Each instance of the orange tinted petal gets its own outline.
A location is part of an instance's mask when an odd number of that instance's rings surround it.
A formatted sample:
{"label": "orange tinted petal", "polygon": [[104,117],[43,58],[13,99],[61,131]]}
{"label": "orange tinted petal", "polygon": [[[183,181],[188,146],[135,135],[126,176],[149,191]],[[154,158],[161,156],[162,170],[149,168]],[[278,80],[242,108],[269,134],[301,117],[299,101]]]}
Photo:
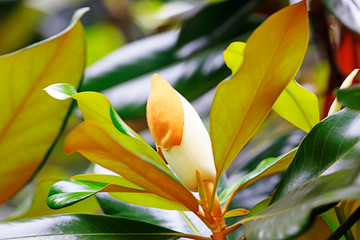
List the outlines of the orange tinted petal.
{"label": "orange tinted petal", "polygon": [[165,150],[167,150],[176,145],[180,145],[182,139],[184,123],[184,110],[179,95],[172,87],[172,86],[157,74],[154,74],[152,78],[151,89],[147,104],[147,120],[149,128],[157,146]]}

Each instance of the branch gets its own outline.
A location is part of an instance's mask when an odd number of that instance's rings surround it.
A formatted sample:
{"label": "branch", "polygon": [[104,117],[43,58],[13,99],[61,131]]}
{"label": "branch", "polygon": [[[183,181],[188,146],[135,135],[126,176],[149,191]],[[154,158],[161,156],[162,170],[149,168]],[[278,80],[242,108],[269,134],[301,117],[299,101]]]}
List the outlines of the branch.
{"label": "branch", "polygon": [[188,234],[183,234],[183,236],[181,237],[197,240],[211,240],[211,238],[207,237],[200,236]]}
{"label": "branch", "polygon": [[337,240],[341,238],[360,218],[360,207],[359,207],[339,226],[327,240]]}
{"label": "branch", "polygon": [[242,226],[243,223],[241,222],[242,221],[238,222],[230,226],[225,228],[223,231],[224,235],[226,235],[230,233],[235,230],[241,226]]}

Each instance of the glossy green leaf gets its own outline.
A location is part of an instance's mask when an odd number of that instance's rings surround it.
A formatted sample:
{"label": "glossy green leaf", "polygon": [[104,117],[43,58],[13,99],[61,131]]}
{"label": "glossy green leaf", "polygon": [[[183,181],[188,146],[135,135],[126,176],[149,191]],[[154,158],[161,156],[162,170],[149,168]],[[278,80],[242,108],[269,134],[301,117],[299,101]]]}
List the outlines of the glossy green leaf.
{"label": "glossy green leaf", "polygon": [[[301,64],[307,47],[308,39],[308,23],[306,2],[299,2],[301,3],[284,8],[270,17],[258,28],[254,32],[248,39],[244,54],[244,60],[239,70],[230,80],[224,81],[218,85],[215,95],[211,110],[210,119],[210,132],[218,178],[230,164],[235,157],[265,119],[275,101],[288,84],[294,77]],[[242,92],[239,95],[239,88]]]}
{"label": "glossy green leaf", "polygon": [[196,15],[185,22],[182,27],[180,33],[177,43],[178,55],[183,56],[188,56],[195,52],[223,41],[229,39],[236,37],[241,32],[246,32],[252,28],[248,22],[248,15],[256,9],[264,0],[239,0],[233,1],[224,1],[214,2],[209,4],[199,11]]}
{"label": "glossy green leaf", "polygon": [[131,43],[119,49],[112,52],[108,55],[93,64],[86,69],[83,83],[80,89],[82,91],[101,91],[115,86],[118,84],[125,82],[161,68],[175,61],[172,50],[175,45],[178,34],[172,31],[148,37]]}
{"label": "glossy green leaf", "polygon": [[72,97],[76,100],[86,122],[88,120],[96,121],[129,149],[132,151],[143,155],[154,161],[166,170],[168,174],[172,174],[172,173],[165,163],[163,159],[156,153],[152,147],[148,144],[133,130],[122,120],[112,107],[108,99],[102,94],[94,92],[87,92],[77,93],[73,87],[67,84],[54,84],[46,88],[45,91],[53,97],[62,100]]}
{"label": "glossy green leaf", "polygon": [[15,221],[0,221],[0,230],[1,234],[0,239],[58,239],[89,239],[93,240],[98,239],[116,239],[137,240],[141,239],[154,240],[172,240],[180,238],[184,234],[173,231],[169,229],[139,221],[123,218],[99,215],[81,214],[71,214],[67,215],[56,215],[38,218]]}
{"label": "glossy green leaf", "polygon": [[[176,89],[187,99],[193,100],[200,95],[198,94],[194,96],[193,93],[201,91],[202,94],[211,88],[209,84],[213,87],[220,81],[229,75],[228,71],[221,60],[220,53],[233,39],[242,40],[246,40],[247,37],[238,37],[246,33],[251,32],[259,25],[259,20],[252,20],[246,17],[264,0],[246,0],[244,1],[228,1],[223,3],[209,4],[207,5],[185,23],[180,34],[176,31],[172,31],[151,36],[128,44],[105,57],[86,69],[84,81],[81,88],[82,91],[102,91],[131,80],[135,80],[143,79],[157,72],[166,79],[171,82],[178,82]],[[129,105],[125,110],[122,102],[118,101],[119,105],[115,104],[115,109],[120,110],[122,114],[127,111],[131,112],[132,116],[128,114],[122,116],[126,117],[144,116],[143,113],[136,113]],[[203,90],[196,88],[189,89],[184,86],[190,83],[205,87]],[[193,58],[194,52],[198,52],[201,50],[203,57]],[[135,99],[131,99],[135,104],[140,102]],[[196,69],[194,65],[199,66],[204,69]],[[215,52],[219,53],[219,57],[214,57]],[[159,71],[170,72],[167,75]],[[183,94],[188,89],[190,93]],[[189,76],[189,69],[193,73]],[[199,44],[199,39],[204,41]],[[213,58],[206,61],[207,57]],[[117,86],[120,88],[126,87],[124,86]],[[207,18],[210,14],[212,18]],[[138,88],[142,85],[138,83]],[[129,103],[129,98],[125,100]],[[111,102],[115,99],[110,98]],[[221,21],[221,17],[225,22]]]}
{"label": "glossy green leaf", "polygon": [[148,192],[139,187],[122,177],[114,175],[90,174],[86,174],[84,175],[75,175],[70,179],[77,180],[81,180],[92,181],[111,184],[134,189],[140,190],[135,192],[118,191],[120,192],[102,190],[102,192],[111,192],[110,195],[122,201],[133,204],[142,206],[153,207],[162,209],[177,210],[188,211],[188,209],[182,205],[159,197],[156,195]]}
{"label": "glossy green leaf", "polygon": [[350,168],[353,164],[354,159],[360,156],[359,145],[360,147],[360,114],[358,112],[345,109],[330,116],[315,126],[305,138],[300,145],[298,150],[293,160],[284,175],[273,198],[273,202],[277,201],[280,197],[285,195],[296,187],[301,185],[310,179],[315,178],[323,174],[327,171],[336,171],[345,168]]}
{"label": "glossy green leaf", "polygon": [[65,181],[60,181],[54,184],[51,189],[48,196],[47,201],[48,206],[54,209],[66,207],[90,197],[99,192],[144,192],[144,190],[125,187],[117,185],[105,183],[89,181],[81,180],[63,180]]}
{"label": "glossy green leaf", "polygon": [[320,121],[320,117],[318,100],[315,94],[299,85],[295,80],[292,80],[287,86],[273,105],[272,109],[282,117],[299,128],[306,132],[308,132]]}
{"label": "glossy green leaf", "polygon": [[323,3],[327,9],[329,11],[344,25],[348,28],[357,33],[360,34],[360,4],[358,1],[350,0],[322,0]]}
{"label": "glossy green leaf", "polygon": [[247,174],[232,184],[227,187],[220,195],[219,199],[220,203],[224,203],[231,195],[245,188],[251,184],[263,178],[282,172],[286,170],[290,164],[297,150],[298,149],[294,149],[282,155],[277,158],[269,158],[265,159],[261,162],[259,164],[253,171]]}
{"label": "glossy green leaf", "polygon": [[351,109],[360,110],[360,86],[356,86],[352,87],[338,90],[336,92],[336,96],[338,100],[343,106]]}
{"label": "glossy green leaf", "polygon": [[[210,39],[212,43],[205,44],[199,52],[196,44],[190,44],[189,48],[191,52],[195,51],[196,53],[190,55],[182,56],[175,47],[178,35],[174,32],[155,35],[129,44],[100,60],[88,68],[85,73],[85,78],[81,90],[89,90],[102,91],[109,98],[117,112],[121,115],[123,119],[138,119],[145,120],[145,115],[146,103],[152,74],[156,72],[172,84],[175,89],[190,101],[195,99],[209,91],[230,74],[223,61],[222,52],[232,41],[245,41],[253,30],[261,23],[261,20],[246,19],[240,22],[236,21],[231,22],[232,26],[231,35],[226,35],[225,39],[220,36],[214,36]],[[252,10],[239,7],[237,12],[231,18],[236,19],[238,14],[247,14]],[[217,25],[220,21],[214,19]],[[217,29],[211,29],[212,32]],[[209,111],[207,106],[206,112]]]}
{"label": "glossy green leaf", "polygon": [[320,211],[320,207],[326,206],[344,199],[355,199],[360,198],[359,171],[359,165],[351,169],[342,170],[332,174],[312,179],[294,189],[259,214],[244,220],[243,219],[245,237],[251,239],[288,239],[294,237],[307,229],[313,218],[312,215]]}
{"label": "glossy green leaf", "polygon": [[62,32],[48,39],[13,53],[0,57],[0,102],[2,106],[0,113],[0,172],[3,179],[0,184],[1,197],[0,203],[4,202],[19,190],[31,177],[42,162],[48,155],[49,150],[58,136],[71,105],[71,101],[60,102],[50,98],[46,95],[42,89],[47,86],[55,83],[64,81],[77,87],[81,81],[85,60],[84,31],[79,19],[87,10],[86,8],[76,11],[69,27]]}
{"label": "glossy green leaf", "polygon": [[[104,167],[122,176],[135,184],[148,191],[168,200],[182,204],[192,211],[197,212],[198,208],[198,202],[189,190],[185,188],[173,174],[169,174],[167,170],[160,165],[144,156],[136,153],[127,148],[125,141],[119,141],[109,132],[96,122],[89,120],[83,123],[69,134],[65,142],[65,148],[67,153],[77,151],[91,161]],[[125,135],[123,137],[129,137]]]}

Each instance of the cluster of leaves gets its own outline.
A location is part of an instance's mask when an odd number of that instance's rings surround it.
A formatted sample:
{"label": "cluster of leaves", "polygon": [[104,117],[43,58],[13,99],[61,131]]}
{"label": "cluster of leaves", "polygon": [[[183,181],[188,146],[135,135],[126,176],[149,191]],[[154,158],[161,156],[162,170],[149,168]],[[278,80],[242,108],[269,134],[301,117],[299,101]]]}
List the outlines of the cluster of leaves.
{"label": "cluster of leaves", "polygon": [[[133,239],[177,239],[181,237],[208,239],[197,236],[209,234],[188,210],[195,211],[197,203],[193,195],[180,185],[161,159],[139,135],[125,124],[119,116],[143,122],[146,102],[145,89],[152,73],[157,71],[190,101],[209,91],[230,74],[226,64],[232,72],[232,78],[221,83],[217,88],[210,115],[210,129],[217,172],[216,186],[219,182],[219,201],[227,209],[237,193],[263,178],[285,171],[274,195],[252,208],[247,218],[237,223],[244,226],[244,235],[250,239],[280,239],[294,237],[308,229],[315,222],[305,236],[323,238],[331,235],[342,221],[331,212],[340,210],[332,206],[340,201],[346,206],[346,199],[360,198],[359,177],[360,111],[358,87],[336,91],[339,102],[348,108],[330,116],[320,122],[316,96],[296,83],[293,79],[303,59],[307,43],[307,17],[283,11],[267,21],[252,34],[246,44],[232,43],[224,53],[225,62],[221,61],[223,49],[233,41],[245,40],[260,23],[248,16],[262,1],[225,1],[207,6],[184,24],[180,33],[168,32],[131,43],[87,68],[83,85],[79,87],[85,64],[85,34],[79,19],[88,9],[77,10],[68,28],[52,38],[0,58],[1,71],[0,76],[2,101],[4,105],[0,130],[0,150],[3,179],[0,184],[2,192],[0,203],[4,203],[22,188],[48,156],[64,125],[71,108],[71,101],[59,101],[50,98],[42,89],[52,85],[47,91],[59,99],[75,98],[86,121],[92,120],[70,134],[66,145],[68,151],[78,150],[89,159],[123,176],[101,175],[76,175],[72,179],[56,183],[50,191],[48,203],[52,208],[62,208],[83,200],[97,193],[101,208],[107,214],[122,217],[82,214],[58,215],[18,221],[3,221],[0,225],[1,239],[69,235],[89,238],[110,237]],[[255,169],[223,188],[226,179],[225,170],[263,122],[271,109],[299,128],[308,133],[298,147],[276,158],[268,158],[258,163]],[[356,25],[344,18],[336,4],[329,1],[328,7],[344,23],[358,29]],[[239,216],[245,212],[240,209],[225,211],[225,217]],[[92,92],[77,93],[76,89],[104,91],[114,106],[103,95]],[[221,20],[207,22],[205,27],[201,20],[217,14],[221,16]],[[118,57],[131,53],[131,61]],[[163,185],[149,184],[156,181],[168,183]],[[155,180],[148,172],[157,172]],[[125,154],[133,161],[127,164]],[[67,84],[51,85],[66,80]],[[129,99],[128,91],[137,98]],[[138,156],[155,160],[149,162]],[[137,47],[145,50],[133,52]],[[168,210],[155,210],[147,206]],[[272,139],[271,144],[275,144],[278,139]],[[239,89],[246,89],[240,96]],[[123,201],[136,205],[129,205],[117,200]],[[284,152],[275,152],[273,157]],[[100,192],[109,192],[110,196]],[[348,205],[342,212],[348,211]]]}

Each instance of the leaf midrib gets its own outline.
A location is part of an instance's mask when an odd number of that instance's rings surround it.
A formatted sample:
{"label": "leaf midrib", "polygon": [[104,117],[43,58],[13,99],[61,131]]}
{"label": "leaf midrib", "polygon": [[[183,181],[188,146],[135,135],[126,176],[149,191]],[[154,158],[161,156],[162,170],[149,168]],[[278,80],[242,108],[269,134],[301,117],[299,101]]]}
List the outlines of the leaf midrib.
{"label": "leaf midrib", "polygon": [[10,129],[13,122],[17,119],[20,114],[21,110],[25,107],[26,104],[28,99],[35,93],[34,88],[35,90],[42,81],[47,71],[49,66],[52,65],[58,53],[62,47],[69,33],[69,31],[63,34],[60,42],[53,55],[47,63],[43,70],[32,86],[31,86],[26,95],[16,109],[12,114],[11,118],[8,121],[0,133],[0,145],[2,141],[3,141],[6,134],[9,130]]}
{"label": "leaf midrib", "polygon": [[[226,162],[228,162],[229,155],[234,146],[235,139],[239,138],[240,131],[240,127],[244,121],[245,120],[245,116],[247,116],[250,108],[254,103],[254,100],[258,93],[258,91],[263,81],[264,77],[269,70],[270,63],[272,62],[271,60],[273,59],[275,54],[276,54],[277,50],[281,44],[279,43],[282,41],[278,41],[278,44],[273,48],[274,50],[272,54],[271,55],[270,61],[267,62],[265,69],[266,69],[263,73],[261,77],[262,81],[259,81],[255,88],[255,93],[251,98],[249,102],[246,106],[244,117],[237,123],[237,128],[236,134],[234,134],[232,138],[231,136],[231,141],[226,150],[222,161],[218,170],[218,174],[217,178],[220,178],[221,173],[223,173],[225,167],[223,166],[230,165]],[[239,151],[240,152],[242,148],[249,140],[253,134],[251,134],[244,142],[241,147]],[[286,35],[288,31],[284,31],[281,35],[281,39],[283,39],[285,35]],[[265,116],[259,123],[263,122],[266,117],[266,113]],[[260,127],[258,126],[254,129],[253,133]],[[288,22],[287,26],[292,25],[290,24],[292,23]],[[271,111],[271,107],[268,111],[269,112]],[[238,72],[240,71],[241,67],[240,68]],[[244,64],[241,65],[244,66]],[[245,58],[245,53],[244,56]]]}

